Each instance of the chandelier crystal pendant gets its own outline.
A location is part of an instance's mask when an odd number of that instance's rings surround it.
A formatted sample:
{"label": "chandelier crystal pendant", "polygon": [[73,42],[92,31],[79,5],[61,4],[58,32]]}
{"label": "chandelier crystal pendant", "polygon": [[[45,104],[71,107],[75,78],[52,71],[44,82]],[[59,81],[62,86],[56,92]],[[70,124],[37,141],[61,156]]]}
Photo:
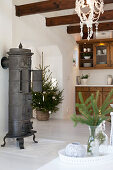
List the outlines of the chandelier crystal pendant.
{"label": "chandelier crystal pendant", "polygon": [[89,41],[92,36],[93,34],[93,24],[95,24],[96,28],[96,32],[98,29],[98,23],[99,25],[98,21],[100,17],[100,14],[104,12],[104,4],[103,0],[76,0],[75,5],[75,10],[77,14],[80,18],[80,23],[81,33],[81,37],[83,37],[83,26],[86,25],[88,29],[88,36],[87,38]]}

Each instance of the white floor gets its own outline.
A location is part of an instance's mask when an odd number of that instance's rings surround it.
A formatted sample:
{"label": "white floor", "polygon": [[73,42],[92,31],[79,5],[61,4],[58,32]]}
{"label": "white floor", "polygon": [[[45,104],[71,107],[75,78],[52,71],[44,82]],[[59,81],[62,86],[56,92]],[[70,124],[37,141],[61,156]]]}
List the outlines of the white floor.
{"label": "white floor", "polygon": [[[54,120],[52,119],[46,122],[40,122],[34,119],[34,129],[38,131],[36,137],[40,143],[36,144],[32,142],[32,137],[26,138],[25,141],[25,148],[24,150],[20,150],[17,146],[16,141],[11,139],[7,141],[6,147],[0,149],[0,170],[37,170],[44,165],[49,162],[56,158],[58,155],[58,150],[59,150],[65,147],[68,143],[73,142],[79,142],[83,144],[87,144],[88,132],[88,127],[84,125],[80,125],[80,123],[75,129],[73,122],[70,120]],[[107,124],[106,128],[106,132],[109,136],[110,130],[110,126],[111,125]]]}

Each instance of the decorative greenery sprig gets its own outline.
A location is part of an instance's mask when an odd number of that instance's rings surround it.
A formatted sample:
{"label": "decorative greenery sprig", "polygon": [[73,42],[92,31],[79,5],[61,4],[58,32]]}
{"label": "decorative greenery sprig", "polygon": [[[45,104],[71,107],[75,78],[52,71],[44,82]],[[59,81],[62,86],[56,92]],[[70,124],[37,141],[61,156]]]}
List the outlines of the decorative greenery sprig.
{"label": "decorative greenery sprig", "polygon": [[[50,111],[52,113],[57,111],[58,110],[59,110],[58,106],[61,102],[62,104],[63,96],[62,97],[63,90],[61,91],[59,90],[57,81],[55,79],[55,82],[52,81],[52,71],[51,73],[48,67],[50,66],[47,66],[42,69],[41,64],[39,67],[42,71],[42,92],[32,92],[33,100],[32,98],[32,103],[33,109],[39,110],[44,112],[48,112]],[[54,82],[57,85],[55,86],[54,87]]]}
{"label": "decorative greenery sprig", "polygon": [[113,99],[110,98],[113,96],[113,90],[111,90],[111,91],[106,98],[102,106],[98,106],[99,91],[96,92],[96,96],[94,98],[94,94],[90,94],[92,95],[84,101],[83,97],[81,92],[79,92],[79,98],[81,103],[80,104],[78,103],[77,102],[76,107],[78,107],[79,111],[80,112],[82,116],[77,116],[75,113],[72,117],[73,122],[74,120],[75,126],[79,123],[86,124],[90,126],[96,126],[101,125],[99,124],[103,122],[103,120],[109,120],[109,118],[108,114],[111,112],[113,112],[113,107],[112,109],[110,105],[113,101]]}
{"label": "decorative greenery sprig", "polygon": [[82,75],[81,78],[82,79],[88,79],[89,75],[87,73],[86,75]]}

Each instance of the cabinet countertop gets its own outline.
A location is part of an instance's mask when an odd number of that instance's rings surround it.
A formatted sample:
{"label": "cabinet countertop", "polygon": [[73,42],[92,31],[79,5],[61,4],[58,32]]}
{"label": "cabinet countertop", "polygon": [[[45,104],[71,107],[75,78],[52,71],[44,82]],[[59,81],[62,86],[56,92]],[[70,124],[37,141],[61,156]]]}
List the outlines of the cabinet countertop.
{"label": "cabinet countertop", "polygon": [[75,87],[113,87],[113,85],[75,85]]}

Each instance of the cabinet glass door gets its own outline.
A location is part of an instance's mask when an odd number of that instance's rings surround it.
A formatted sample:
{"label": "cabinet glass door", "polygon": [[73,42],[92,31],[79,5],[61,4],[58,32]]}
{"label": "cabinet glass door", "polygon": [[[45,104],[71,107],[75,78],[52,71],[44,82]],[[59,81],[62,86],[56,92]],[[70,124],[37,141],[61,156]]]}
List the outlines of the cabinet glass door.
{"label": "cabinet glass door", "polygon": [[109,45],[106,43],[101,43],[95,46],[95,66],[100,66],[98,67],[104,66],[102,67],[107,66],[109,65]]}

